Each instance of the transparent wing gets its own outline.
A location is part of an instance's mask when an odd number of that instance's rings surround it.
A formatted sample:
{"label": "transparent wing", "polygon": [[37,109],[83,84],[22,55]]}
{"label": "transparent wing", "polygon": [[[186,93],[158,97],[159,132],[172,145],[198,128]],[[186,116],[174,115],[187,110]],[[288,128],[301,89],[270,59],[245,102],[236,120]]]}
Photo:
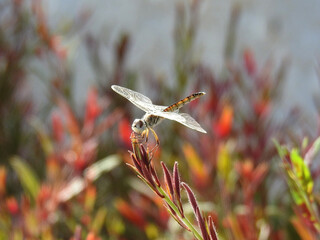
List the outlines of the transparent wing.
{"label": "transparent wing", "polygon": [[127,88],[122,87],[117,85],[112,85],[111,88],[116,92],[127,99],[139,108],[144,111],[149,113],[151,112],[155,112],[157,113],[162,111],[167,107],[165,106],[161,106],[152,104],[152,101],[147,97],[142,94],[139,93],[134,91]]}
{"label": "transparent wing", "polygon": [[192,129],[196,130],[200,132],[206,133],[206,132],[194,118],[192,118],[189,114],[185,113],[170,112],[157,112],[152,114],[168,119],[176,121]]}
{"label": "transparent wing", "polygon": [[198,131],[203,133],[207,133],[194,118],[192,118],[189,114],[185,113],[180,113],[182,114],[178,114],[184,118],[184,121],[183,122],[179,122],[186,126],[190,128]]}

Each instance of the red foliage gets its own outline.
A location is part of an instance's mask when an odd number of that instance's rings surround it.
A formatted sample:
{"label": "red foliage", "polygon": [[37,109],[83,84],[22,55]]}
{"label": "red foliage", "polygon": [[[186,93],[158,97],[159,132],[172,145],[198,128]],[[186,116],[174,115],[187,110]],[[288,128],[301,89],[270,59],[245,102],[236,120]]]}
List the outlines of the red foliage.
{"label": "red foliage", "polygon": [[131,129],[131,125],[128,119],[127,118],[123,118],[119,123],[118,128],[119,135],[121,142],[125,143],[126,146],[129,147],[131,146],[130,136],[132,131]]}
{"label": "red foliage", "polygon": [[253,52],[252,53],[251,49],[248,48],[244,50],[243,56],[246,72],[251,76],[255,75],[256,71],[256,61],[254,57]]}
{"label": "red foliage", "polygon": [[57,142],[61,142],[63,140],[64,132],[63,125],[62,121],[61,116],[58,112],[59,111],[54,111],[51,116],[52,128],[54,140]]}
{"label": "red foliage", "polygon": [[19,213],[19,206],[17,201],[14,197],[10,197],[6,199],[6,206],[11,215],[15,215]]}
{"label": "red foliage", "polygon": [[91,88],[89,91],[86,103],[85,118],[84,123],[84,127],[87,128],[91,128],[93,125],[96,119],[101,113],[102,110],[98,102],[98,92],[96,88]]}
{"label": "red foliage", "polygon": [[118,200],[116,203],[116,207],[119,212],[127,219],[132,223],[138,227],[143,230],[147,224],[141,212],[138,211],[126,202],[122,200]]}
{"label": "red foliage", "polygon": [[57,36],[52,36],[50,39],[49,45],[50,47],[60,59],[65,59],[67,56],[67,50],[66,48],[62,46],[61,41],[61,37]]}
{"label": "red foliage", "polygon": [[260,116],[265,117],[263,116],[268,116],[271,110],[271,106],[269,105],[271,105],[269,100],[265,100],[263,99],[259,101],[257,101],[255,102],[253,108],[254,106],[254,110],[257,115]]}

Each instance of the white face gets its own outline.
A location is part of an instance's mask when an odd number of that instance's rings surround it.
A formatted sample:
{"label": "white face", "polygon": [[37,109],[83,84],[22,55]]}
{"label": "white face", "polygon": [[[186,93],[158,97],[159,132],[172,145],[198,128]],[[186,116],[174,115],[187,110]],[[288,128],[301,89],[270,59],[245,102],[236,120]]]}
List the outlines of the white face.
{"label": "white face", "polygon": [[135,133],[139,134],[143,134],[142,133],[146,128],[145,122],[141,119],[135,119],[132,125],[132,129]]}

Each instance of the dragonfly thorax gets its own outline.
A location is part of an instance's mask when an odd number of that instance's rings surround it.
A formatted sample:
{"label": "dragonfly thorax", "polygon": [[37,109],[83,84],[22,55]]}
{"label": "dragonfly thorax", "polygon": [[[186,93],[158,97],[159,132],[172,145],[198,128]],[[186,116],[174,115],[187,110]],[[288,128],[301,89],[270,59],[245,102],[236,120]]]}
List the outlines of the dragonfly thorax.
{"label": "dragonfly thorax", "polygon": [[160,123],[163,118],[159,117],[159,116],[147,113],[143,116],[143,119],[145,123],[147,128],[152,128],[158,124]]}

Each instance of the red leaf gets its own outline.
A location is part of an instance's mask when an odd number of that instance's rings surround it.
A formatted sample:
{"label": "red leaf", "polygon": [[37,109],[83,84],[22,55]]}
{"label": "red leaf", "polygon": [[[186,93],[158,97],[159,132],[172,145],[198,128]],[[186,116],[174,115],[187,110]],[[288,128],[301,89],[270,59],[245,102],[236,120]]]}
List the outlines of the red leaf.
{"label": "red leaf", "polygon": [[60,109],[61,110],[66,121],[66,126],[72,137],[76,139],[80,138],[80,129],[77,121],[75,116],[72,111],[72,110],[68,104],[63,98],[59,97],[56,99]]}
{"label": "red leaf", "polygon": [[86,104],[85,119],[84,123],[84,127],[87,127],[93,125],[97,117],[98,117],[102,110],[98,103],[98,93],[97,89],[93,88],[92,87],[89,91]]}
{"label": "red leaf", "polygon": [[15,215],[19,212],[19,206],[17,201],[14,197],[10,197],[6,199],[6,205],[10,213],[10,214]]}
{"label": "red leaf", "polygon": [[254,107],[255,113],[259,116],[267,116],[270,111],[271,107],[270,105],[270,101],[266,100],[262,100],[258,101],[254,103]]}
{"label": "red leaf", "polygon": [[74,166],[75,170],[80,171],[84,170],[86,168],[87,164],[86,158],[85,160],[83,156],[78,156],[75,161],[74,164]]}
{"label": "red leaf", "polygon": [[169,189],[170,193],[170,197],[173,202],[175,203],[175,197],[173,188],[172,177],[168,169],[164,163],[162,162],[161,161],[161,165],[163,169],[165,180]]}
{"label": "red leaf", "polygon": [[183,186],[187,193],[189,201],[193,209],[195,216],[197,213],[197,209],[198,211],[199,207],[194,194],[190,187],[185,183],[183,182],[180,184]]}
{"label": "red leaf", "polygon": [[52,113],[51,120],[52,124],[53,136],[55,140],[55,141],[60,142],[63,140],[64,131],[63,130],[63,125],[61,117],[57,110]]}
{"label": "red leaf", "polygon": [[248,74],[252,76],[253,75],[256,73],[256,61],[253,54],[251,50],[247,48],[244,52],[243,55],[244,62],[246,70],[248,73]]}
{"label": "red leaf", "polygon": [[66,48],[62,46],[61,41],[61,37],[59,36],[52,36],[49,41],[49,44],[51,48],[60,59],[65,59],[67,55],[67,50]]}
{"label": "red leaf", "polygon": [[127,118],[123,118],[120,122],[118,126],[119,130],[119,136],[121,141],[127,146],[131,146],[131,141],[130,136],[132,131],[131,128],[129,120]]}

